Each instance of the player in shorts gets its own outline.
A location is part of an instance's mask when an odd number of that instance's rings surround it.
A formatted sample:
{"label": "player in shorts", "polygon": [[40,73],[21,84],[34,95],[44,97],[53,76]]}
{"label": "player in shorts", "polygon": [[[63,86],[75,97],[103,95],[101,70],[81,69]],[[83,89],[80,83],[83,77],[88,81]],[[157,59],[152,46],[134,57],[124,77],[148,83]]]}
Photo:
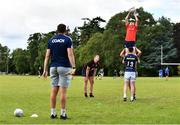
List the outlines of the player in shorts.
{"label": "player in shorts", "polygon": [[125,57],[123,61],[123,62],[125,65],[124,81],[124,93],[123,100],[126,101],[127,101],[127,90],[129,83],[130,85],[131,96],[130,101],[132,101],[136,100],[135,93],[135,88],[136,72],[136,67],[138,60],[137,56],[133,54],[133,49],[131,46],[129,49],[128,47],[128,52],[129,52]]}
{"label": "player in shorts", "polygon": [[89,96],[92,97],[94,97],[93,92],[94,77],[95,77],[97,69],[99,66],[99,59],[100,59],[99,55],[96,55],[93,60],[89,61],[88,63],[83,65],[82,73],[84,84],[84,96],[87,97],[88,97],[87,93],[87,89],[88,79],[90,83],[90,92]]}
{"label": "player in shorts", "polygon": [[[121,58],[122,57],[126,56],[129,52],[128,53],[128,48],[132,47],[134,48],[133,50],[133,54],[137,54],[138,58],[141,54],[141,52],[136,46],[136,37],[138,25],[138,18],[136,14],[135,8],[131,8],[128,13],[125,19],[126,23],[125,26],[126,24],[126,34],[125,41],[125,45],[124,45],[125,47],[120,54]],[[129,17],[132,12],[133,14],[135,18],[135,19],[130,18],[129,20]]]}
{"label": "player in shorts", "polygon": [[170,70],[168,66],[167,66],[165,70],[166,80],[168,80]]}
{"label": "player in shorts", "polygon": [[50,69],[51,85],[52,86],[50,100],[51,113],[50,118],[52,119],[57,118],[56,109],[56,97],[58,93],[59,91],[60,93],[61,110],[60,119],[66,120],[67,119],[66,108],[66,101],[67,101],[66,97],[67,89],[69,86],[71,79],[71,74],[74,74],[75,72],[75,62],[72,44],[72,41],[70,37],[65,35],[66,31],[66,25],[62,24],[59,24],[57,27],[57,31],[58,33],[48,41],[48,45],[44,62],[44,69],[43,76],[46,78],[48,74],[48,62],[51,57]]}

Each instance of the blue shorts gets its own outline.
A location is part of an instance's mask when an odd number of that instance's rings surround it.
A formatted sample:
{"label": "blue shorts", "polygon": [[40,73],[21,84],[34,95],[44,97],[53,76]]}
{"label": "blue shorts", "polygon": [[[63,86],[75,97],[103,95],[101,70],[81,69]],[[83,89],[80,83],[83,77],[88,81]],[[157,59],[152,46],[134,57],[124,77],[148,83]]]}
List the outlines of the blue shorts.
{"label": "blue shorts", "polygon": [[135,41],[125,41],[125,46],[124,44],[125,48],[127,48],[135,47]]}
{"label": "blue shorts", "polygon": [[72,76],[70,75],[71,69],[72,68],[60,67],[50,67],[50,76],[52,83],[51,81],[52,87],[63,87],[68,88],[68,87],[70,84],[71,78]]}

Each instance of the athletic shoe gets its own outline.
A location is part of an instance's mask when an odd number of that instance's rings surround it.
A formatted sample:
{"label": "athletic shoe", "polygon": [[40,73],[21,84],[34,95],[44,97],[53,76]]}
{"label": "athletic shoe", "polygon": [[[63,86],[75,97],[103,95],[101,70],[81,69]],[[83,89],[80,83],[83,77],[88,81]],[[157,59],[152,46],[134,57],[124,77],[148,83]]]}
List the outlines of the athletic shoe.
{"label": "athletic shoe", "polygon": [[127,97],[125,97],[124,96],[123,101],[127,101]]}
{"label": "athletic shoe", "polygon": [[52,119],[58,118],[57,117],[57,115],[53,115],[53,114],[49,117]]}
{"label": "athletic shoe", "polygon": [[134,100],[130,100],[130,102],[134,102],[136,100],[132,99]]}
{"label": "athletic shoe", "polygon": [[132,102],[136,100],[134,98],[129,101]]}
{"label": "athletic shoe", "polygon": [[136,100],[136,94],[134,94],[133,97],[134,100]]}
{"label": "athletic shoe", "polygon": [[67,114],[64,115],[66,116],[60,115],[60,119],[66,120],[67,118]]}
{"label": "athletic shoe", "polygon": [[84,96],[87,97],[88,97],[87,93],[84,93]]}
{"label": "athletic shoe", "polygon": [[90,92],[90,97],[94,97],[95,96],[91,93]]}

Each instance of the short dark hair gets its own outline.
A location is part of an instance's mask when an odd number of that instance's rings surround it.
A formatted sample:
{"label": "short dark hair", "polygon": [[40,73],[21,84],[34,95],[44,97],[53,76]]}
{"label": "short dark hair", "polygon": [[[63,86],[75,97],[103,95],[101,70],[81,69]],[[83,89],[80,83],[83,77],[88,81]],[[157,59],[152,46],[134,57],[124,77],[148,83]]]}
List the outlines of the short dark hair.
{"label": "short dark hair", "polygon": [[64,24],[59,24],[57,27],[57,33],[65,33],[66,31],[66,25]]}
{"label": "short dark hair", "polygon": [[134,49],[135,48],[131,47],[127,49],[130,50],[128,51],[132,53]]}

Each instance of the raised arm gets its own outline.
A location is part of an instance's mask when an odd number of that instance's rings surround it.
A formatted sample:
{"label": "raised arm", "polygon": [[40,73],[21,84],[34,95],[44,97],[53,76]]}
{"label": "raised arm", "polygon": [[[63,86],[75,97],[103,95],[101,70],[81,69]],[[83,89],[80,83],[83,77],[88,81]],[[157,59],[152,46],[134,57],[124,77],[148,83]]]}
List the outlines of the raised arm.
{"label": "raised arm", "polygon": [[129,11],[126,17],[125,18],[125,22],[127,26],[129,22],[128,19],[131,12],[130,9]]}
{"label": "raised arm", "polygon": [[139,21],[135,10],[134,12],[134,16],[136,21],[135,25],[137,26],[138,25],[138,21]]}

